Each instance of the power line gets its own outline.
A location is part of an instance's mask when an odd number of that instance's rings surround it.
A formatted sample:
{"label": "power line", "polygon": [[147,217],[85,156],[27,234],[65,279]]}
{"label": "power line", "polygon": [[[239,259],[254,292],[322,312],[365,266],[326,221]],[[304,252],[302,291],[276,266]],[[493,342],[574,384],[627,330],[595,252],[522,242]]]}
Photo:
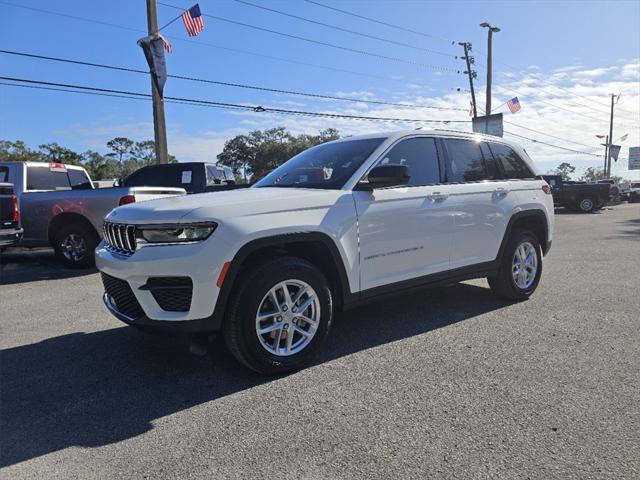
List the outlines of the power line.
{"label": "power line", "polygon": [[574,153],[588,155],[596,157],[602,157],[602,155],[598,155],[593,153],[576,150],[569,148],[560,146],[524,136],[522,135],[507,131],[504,131],[504,133],[520,138],[530,141],[534,143],[540,144]]}
{"label": "power line", "polygon": [[561,137],[556,136],[548,133],[527,127],[514,123],[509,121],[503,120],[504,123],[536,133],[567,142],[582,146],[584,147],[596,149],[600,147],[585,144],[568,139]]}
{"label": "power line", "polygon": [[393,28],[425,37],[444,40],[455,45],[455,41],[439,35],[434,35],[419,31],[414,30],[398,25],[382,21],[337,8],[323,3],[311,0],[303,0],[308,3],[316,5],[327,9],[358,18],[371,22]]}
{"label": "power line", "polygon": [[[398,82],[400,81],[393,78],[362,72],[325,65],[317,64],[291,59],[223,46],[215,44],[167,35],[165,37],[175,41],[194,44],[245,55],[299,65],[331,71],[384,80]],[[0,4],[4,4],[9,6],[65,18],[87,22],[147,35],[147,31],[84,17],[73,15],[20,5],[2,0],[0,0]]]}
{"label": "power line", "polygon": [[[362,103],[410,108],[421,108],[438,110],[461,111],[467,111],[466,109],[458,108],[441,107],[429,105],[420,105],[373,100],[334,96],[316,93],[305,92],[252,85],[199,78],[181,75],[168,74],[167,77],[178,79],[246,89],[301,96],[314,98],[336,100],[357,103]],[[107,69],[148,75],[149,71],[145,70],[89,62],[34,54],[30,53],[5,50],[0,49],[0,53],[37,59],[53,61]]]}
{"label": "power line", "polygon": [[326,27],[339,31],[348,33],[375,40],[384,42],[417,50],[453,58],[457,58],[457,56],[455,55],[418,46],[398,41],[345,28],[319,21],[296,15],[283,11],[271,8],[244,0],[234,0],[235,2],[255,8],[303,21],[309,23]]}
{"label": "power line", "polygon": [[[205,105],[229,107],[253,111],[258,113],[267,112],[299,115],[317,117],[381,121],[420,123],[470,123],[466,120],[445,120],[421,119],[386,117],[380,117],[321,112],[306,111],[286,109],[270,107],[264,107],[256,105],[247,105],[171,96],[165,96],[164,99],[174,101],[190,103],[196,105]],[[151,98],[150,94],[80,85],[60,83],[0,76],[0,80],[47,86],[50,87],[57,87],[87,91],[120,95],[129,95],[144,98]]]}
{"label": "power line", "polygon": [[[446,67],[432,65],[407,59],[398,58],[374,52],[347,47],[326,42],[279,31],[218,16],[203,13],[202,15],[208,18],[232,24],[289,38],[303,41],[340,50],[390,61],[408,64],[429,69],[453,73],[459,73],[457,70]],[[162,2],[158,2],[159,5],[179,10],[183,10],[183,8]]]}

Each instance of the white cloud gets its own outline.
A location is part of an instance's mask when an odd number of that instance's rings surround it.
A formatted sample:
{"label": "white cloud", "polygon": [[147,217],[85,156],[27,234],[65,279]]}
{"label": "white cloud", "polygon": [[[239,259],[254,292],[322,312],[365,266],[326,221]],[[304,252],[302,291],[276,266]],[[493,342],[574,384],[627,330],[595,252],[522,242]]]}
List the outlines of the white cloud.
{"label": "white cloud", "polygon": [[[573,65],[546,72],[540,68],[528,68],[521,72],[496,72],[492,102],[495,110],[505,113],[505,130],[544,142],[602,156],[604,149],[595,135],[608,133],[610,92],[623,93],[615,112],[614,139],[628,132],[629,137],[623,145],[622,158],[626,159],[629,145],[640,145],[640,59],[633,59],[616,65],[592,66]],[[284,115],[278,114],[220,110],[218,115],[230,117],[235,128],[184,132],[180,125],[169,125],[170,152],[183,160],[214,161],[227,139],[250,130],[284,126],[294,133],[313,133],[328,127],[336,128],[346,135],[415,128],[421,124],[410,122],[380,122]],[[452,91],[437,94],[428,86],[407,83],[403,89],[379,96],[369,90],[355,91],[325,92],[333,95],[367,99],[380,99],[403,103],[461,109],[456,111],[343,102],[334,100],[306,99],[304,103],[291,99],[274,98],[270,105],[318,112],[428,120],[468,120],[469,93]],[[70,138],[91,148],[103,149],[106,140],[117,135],[126,135],[139,140],[152,138],[152,127],[150,122],[114,121],[110,123],[96,122],[93,126],[74,125],[59,132],[60,136]],[[602,158],[565,151],[540,143],[518,140],[524,145],[543,170],[549,170],[565,160],[576,166],[579,174],[590,166],[602,166]],[[503,104],[514,96],[518,96],[523,109],[513,116]],[[640,178],[640,172],[625,172],[620,161],[614,167],[614,173],[633,178]],[[470,124],[435,124],[441,128],[470,130]],[[477,88],[477,102],[480,109],[484,106],[483,88]],[[544,132],[559,138],[550,137],[538,132]]]}

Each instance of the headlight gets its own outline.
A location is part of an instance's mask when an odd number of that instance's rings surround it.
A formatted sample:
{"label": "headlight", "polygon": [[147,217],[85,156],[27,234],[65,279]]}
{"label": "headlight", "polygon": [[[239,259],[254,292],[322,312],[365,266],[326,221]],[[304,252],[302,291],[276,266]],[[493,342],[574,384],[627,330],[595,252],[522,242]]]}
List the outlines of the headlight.
{"label": "headlight", "polygon": [[181,243],[202,241],[209,237],[218,225],[214,223],[199,223],[195,224],[182,224],[160,225],[150,225],[137,227],[138,237],[144,241],[155,244],[160,243]]}

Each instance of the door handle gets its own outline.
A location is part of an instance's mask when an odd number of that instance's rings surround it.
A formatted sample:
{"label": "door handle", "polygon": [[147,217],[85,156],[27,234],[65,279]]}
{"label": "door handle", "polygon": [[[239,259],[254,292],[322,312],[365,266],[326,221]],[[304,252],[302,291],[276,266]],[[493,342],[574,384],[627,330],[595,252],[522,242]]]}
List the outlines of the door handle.
{"label": "door handle", "polygon": [[427,198],[434,201],[447,199],[448,196],[449,195],[444,193],[438,192],[437,191],[427,195]]}
{"label": "door handle", "polygon": [[502,187],[499,187],[495,189],[494,192],[497,196],[506,196],[509,192],[509,190]]}

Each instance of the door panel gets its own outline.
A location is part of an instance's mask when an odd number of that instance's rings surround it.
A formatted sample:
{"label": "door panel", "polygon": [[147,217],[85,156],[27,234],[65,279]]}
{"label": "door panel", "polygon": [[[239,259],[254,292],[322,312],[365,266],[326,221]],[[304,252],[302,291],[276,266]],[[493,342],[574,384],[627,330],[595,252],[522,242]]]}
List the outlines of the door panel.
{"label": "door panel", "polygon": [[455,231],[453,241],[451,259],[451,268],[456,268],[494,260],[497,255],[512,210],[517,203],[517,194],[511,191],[509,182],[501,181],[488,181],[473,183],[451,185],[450,206],[453,213]]}
{"label": "door panel", "polygon": [[449,185],[435,185],[382,189],[371,192],[353,191],[359,223],[361,277],[361,290],[414,278],[448,269],[450,252],[453,235],[453,220],[448,209]]}

